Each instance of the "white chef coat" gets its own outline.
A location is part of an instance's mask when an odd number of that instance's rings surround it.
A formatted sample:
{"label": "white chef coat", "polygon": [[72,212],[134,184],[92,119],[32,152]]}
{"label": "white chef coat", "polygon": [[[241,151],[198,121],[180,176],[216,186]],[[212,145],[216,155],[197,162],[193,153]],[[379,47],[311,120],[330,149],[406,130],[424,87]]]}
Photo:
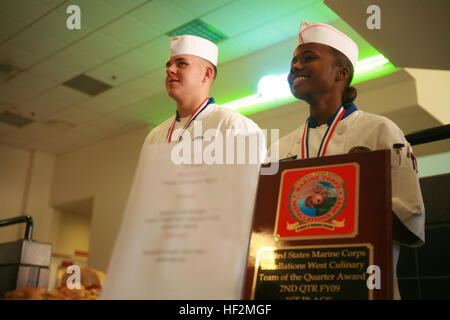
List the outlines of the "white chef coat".
{"label": "white chef coat", "polygon": [[[420,239],[414,246],[419,246],[423,244],[425,239],[424,227],[425,211],[417,174],[411,147],[400,128],[390,120],[385,117],[360,111],[353,103],[347,108],[343,117],[336,127],[335,131],[330,140],[325,155],[343,154],[356,151],[372,151],[386,149],[391,149],[392,209],[401,222]],[[294,156],[301,160],[301,149],[302,137],[305,124],[273,144],[270,150],[279,145],[279,159],[288,158]],[[323,136],[334,118],[334,116],[325,124],[315,127],[315,121],[310,118],[309,141],[309,157],[316,157]],[[394,274],[394,299],[400,299],[396,276],[397,264],[399,255],[400,245],[394,242],[393,252]],[[404,144],[399,153],[393,148],[393,144]]]}
{"label": "white chef coat", "polygon": [[[263,160],[266,153],[266,149],[265,138],[263,132],[255,122],[248,118],[232,110],[224,108],[214,103],[213,98],[210,98],[210,102],[206,108],[196,117],[195,121],[201,121],[202,129],[202,139],[204,131],[211,129],[215,129],[223,135],[224,139],[226,134],[237,135],[258,135],[258,137],[262,137],[258,145],[260,154]],[[178,117],[175,115],[164,122],[152,130],[145,139],[144,146],[150,144],[160,144],[168,142],[168,138],[173,121]],[[176,129],[182,129],[190,117],[178,118],[175,124],[171,141],[173,142],[178,141],[178,136],[181,131]],[[194,121],[187,127],[183,137],[188,132],[192,140],[200,138],[200,136],[195,136],[194,125]]]}

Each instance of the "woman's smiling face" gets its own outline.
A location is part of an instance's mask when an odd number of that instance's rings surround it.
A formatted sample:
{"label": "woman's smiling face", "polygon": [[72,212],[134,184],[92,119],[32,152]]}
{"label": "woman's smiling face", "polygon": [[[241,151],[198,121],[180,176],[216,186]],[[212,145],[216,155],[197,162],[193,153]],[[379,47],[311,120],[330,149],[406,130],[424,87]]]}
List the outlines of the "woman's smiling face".
{"label": "woman's smiling face", "polygon": [[307,102],[331,90],[336,90],[338,87],[337,75],[338,69],[335,58],[330,49],[327,45],[316,43],[308,43],[299,46],[295,49],[288,78],[288,82],[292,93],[296,98],[304,100]]}

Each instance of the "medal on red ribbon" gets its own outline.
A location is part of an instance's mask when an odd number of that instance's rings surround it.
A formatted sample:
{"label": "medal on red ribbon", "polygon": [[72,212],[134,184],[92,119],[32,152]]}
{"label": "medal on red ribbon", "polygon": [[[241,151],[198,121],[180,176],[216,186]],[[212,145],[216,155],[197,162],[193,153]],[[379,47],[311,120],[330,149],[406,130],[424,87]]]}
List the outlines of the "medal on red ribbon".
{"label": "medal on red ribbon", "polygon": [[[182,129],[180,134],[177,139],[177,143],[181,140],[182,136],[185,131],[189,126],[197,117],[208,105],[210,100],[209,98],[206,98],[196,109],[192,115],[190,117]],[[172,140],[172,136],[174,128],[176,121],[176,117],[175,117],[169,130],[167,143],[168,142],[169,144]]]}
{"label": "medal on red ribbon", "polygon": [[[322,139],[317,155],[317,157],[322,157],[326,154],[326,150],[329,142],[332,136],[337,125],[342,118],[345,112],[343,106],[341,106],[338,111],[331,125],[327,129]],[[308,144],[309,138],[309,130],[308,119],[305,124],[304,132],[302,136],[301,155],[302,159],[309,158],[309,148]]]}

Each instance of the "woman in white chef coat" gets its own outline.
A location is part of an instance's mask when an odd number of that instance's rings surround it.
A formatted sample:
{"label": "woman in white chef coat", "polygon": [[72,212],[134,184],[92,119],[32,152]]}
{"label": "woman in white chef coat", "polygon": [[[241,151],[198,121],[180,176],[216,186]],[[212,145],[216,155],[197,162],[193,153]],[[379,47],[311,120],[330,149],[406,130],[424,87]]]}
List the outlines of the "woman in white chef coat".
{"label": "woman in white chef coat", "polygon": [[310,116],[303,125],[277,142],[271,149],[278,146],[280,159],[289,158],[300,159],[355,152],[391,149],[392,205],[393,212],[394,298],[400,300],[396,276],[396,269],[399,255],[400,245],[417,246],[424,244],[424,207],[417,175],[417,165],[410,145],[405,139],[402,131],[388,118],[360,111],[353,102],[357,95],[356,89],[350,86],[358,56],[358,48],[355,42],[335,28],[325,24],[304,22],[301,26],[296,48],[293,55],[288,81],[293,95],[309,104]]}

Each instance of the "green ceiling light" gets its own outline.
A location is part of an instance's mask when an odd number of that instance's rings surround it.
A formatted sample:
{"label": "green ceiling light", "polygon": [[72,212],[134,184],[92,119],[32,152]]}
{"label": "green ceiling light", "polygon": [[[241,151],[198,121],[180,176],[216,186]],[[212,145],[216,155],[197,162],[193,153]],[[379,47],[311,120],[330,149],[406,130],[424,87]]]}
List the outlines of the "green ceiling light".
{"label": "green ceiling light", "polygon": [[257,93],[243,98],[241,98],[221,105],[224,107],[233,110],[241,109],[241,108],[259,103],[261,102],[261,95]]}
{"label": "green ceiling light", "polygon": [[355,74],[352,83],[352,85],[380,77],[386,75],[395,71],[396,69],[394,65],[387,59],[382,55],[380,54],[357,62]]}
{"label": "green ceiling light", "polygon": [[287,74],[283,74],[281,75],[271,75],[265,76],[259,80],[257,93],[240,99],[238,99],[222,105],[226,108],[233,110],[239,109],[253,105],[265,103],[276,100],[279,100],[291,96],[291,92],[286,80]]}
{"label": "green ceiling light", "polygon": [[258,90],[257,92],[268,100],[271,99],[278,99],[286,97],[292,95],[288,84],[287,79],[288,74],[283,74],[281,75],[271,75],[265,76],[259,80],[258,85]]}
{"label": "green ceiling light", "polygon": [[381,54],[359,61],[356,63],[355,74],[357,74],[369,71],[385,64],[389,63],[389,60],[385,58],[382,54]]}
{"label": "green ceiling light", "polygon": [[227,38],[227,36],[222,33],[218,30],[199,19],[196,19],[171,31],[166,34],[170,37],[180,35],[193,35],[201,37],[209,40],[215,43],[217,43]]}
{"label": "green ceiling light", "polygon": [[[257,93],[252,95],[223,104],[221,106],[234,110],[238,110],[243,114],[249,114],[271,108],[294,100],[291,93],[287,80],[288,73],[279,75],[269,75],[265,76],[259,80]],[[353,83],[354,84],[385,75],[394,71],[395,67],[382,55],[381,54],[358,61],[356,65]]]}

